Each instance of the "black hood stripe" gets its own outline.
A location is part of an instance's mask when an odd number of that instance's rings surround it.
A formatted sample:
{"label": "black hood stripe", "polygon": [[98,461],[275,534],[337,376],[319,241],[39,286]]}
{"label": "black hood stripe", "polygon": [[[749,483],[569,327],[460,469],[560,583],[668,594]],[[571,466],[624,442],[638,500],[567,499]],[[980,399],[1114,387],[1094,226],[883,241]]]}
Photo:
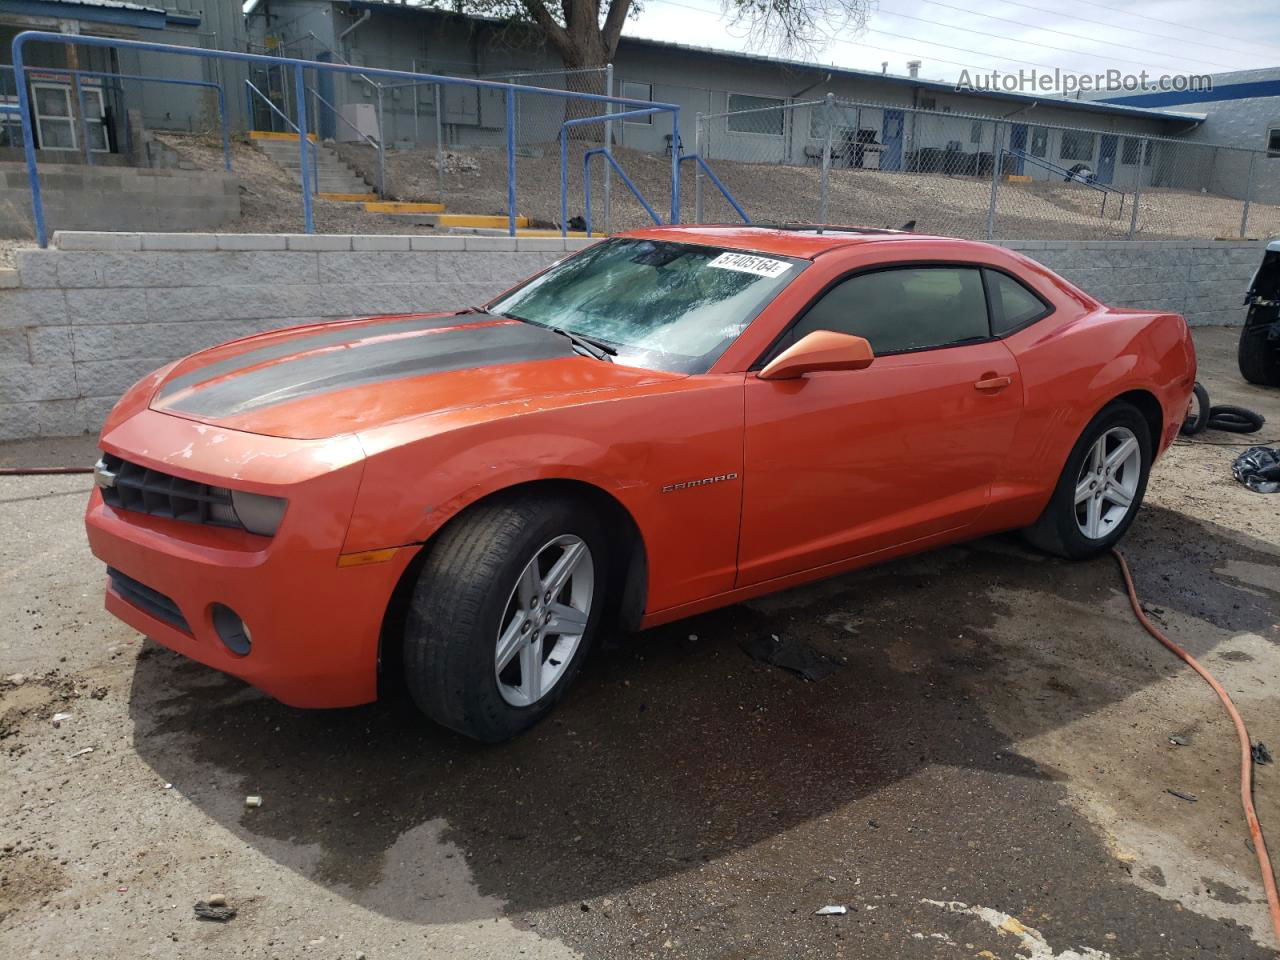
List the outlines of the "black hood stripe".
{"label": "black hood stripe", "polygon": [[469,322],[471,318],[455,316],[423,318],[419,315],[402,320],[370,324],[366,322],[341,323],[337,329],[321,328],[312,333],[288,336],[285,340],[254,349],[180,375],[164,384],[158,395],[158,399],[163,399],[203,382],[288,356],[326,347],[353,344],[366,339],[450,327]]}
{"label": "black hood stripe", "polygon": [[[487,323],[413,337],[358,343],[358,337],[350,348],[310,353],[248,371],[202,387],[196,387],[166,403],[161,399],[156,405],[162,409],[215,420],[255,411],[277,404],[374,383],[480,367],[518,363],[576,355],[569,339],[544,328],[522,323]],[[295,353],[300,345],[296,343],[289,353]]]}

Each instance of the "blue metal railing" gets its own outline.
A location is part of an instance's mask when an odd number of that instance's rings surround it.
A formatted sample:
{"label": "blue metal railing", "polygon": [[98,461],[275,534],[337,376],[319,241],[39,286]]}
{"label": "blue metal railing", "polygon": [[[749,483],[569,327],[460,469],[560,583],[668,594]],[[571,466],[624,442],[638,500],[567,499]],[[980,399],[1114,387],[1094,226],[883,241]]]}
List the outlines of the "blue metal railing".
{"label": "blue metal railing", "polygon": [[[260,99],[296,133],[300,138],[309,144],[313,179],[313,193],[319,194],[318,146],[315,142],[311,141],[310,136],[304,136],[297,125],[285,114],[250,80],[246,78],[245,82],[248,101],[248,116],[253,117],[253,99],[255,95]],[[301,162],[305,166],[305,157]]]}
{"label": "blue metal railing", "polygon": [[[331,114],[351,129],[365,142],[378,151],[379,159],[378,184],[378,195],[381,199],[385,199],[385,152],[382,142],[371,137],[362,132],[358,127],[344,116],[325,98],[314,88],[308,88],[315,101],[325,106]],[[317,129],[321,125],[317,115],[316,120]]]}
{"label": "blue metal railing", "polygon": [[[559,135],[561,158],[561,206],[560,229],[562,236],[566,236],[568,213],[567,205],[568,185],[567,181],[568,159],[568,132],[571,128],[588,124],[623,120],[666,112],[672,109],[671,105],[660,105],[654,104],[637,109],[604,115],[576,118],[564,121],[561,126]],[[672,152],[672,187],[670,224],[679,223],[679,156]],[[654,213],[605,148],[605,154],[656,223],[661,223]],[[513,104],[509,104],[508,134],[513,156],[514,142]],[[678,137],[678,107],[674,107],[672,118],[674,135]],[[618,99],[594,96],[593,99],[610,101]],[[589,185],[584,184],[585,192],[589,192]],[[583,160],[589,166],[589,157]]]}
{"label": "blue metal railing", "polygon": [[[216,91],[225,167],[229,172],[232,168],[230,141],[230,129],[224,88],[221,83],[195,80],[125,74],[97,71],[39,67],[35,69],[42,74],[77,77],[90,77],[113,81],[135,81],[207,88]],[[88,144],[88,131],[83,86],[77,84],[79,95],[81,138]],[[0,64],[0,70],[14,72],[16,85],[16,71],[14,65]],[[0,110],[0,112],[11,112],[21,114],[21,105],[13,108]],[[114,89],[123,90],[118,83],[113,85]],[[92,164],[92,151],[87,160]]]}
{"label": "blue metal railing", "polygon": [[[514,236],[516,227],[515,95],[522,93],[570,101],[575,100],[619,105],[648,113],[669,112],[672,116],[673,132],[679,134],[679,105],[501,82],[307,60],[84,35],[75,36],[77,46],[138,50],[179,56],[291,67],[294,79],[297,129],[307,131],[305,70],[326,71],[339,74],[413,80],[504,92],[506,98],[508,201],[508,230]],[[31,193],[36,239],[41,248],[47,246],[48,238],[32,131],[32,103],[26,80],[25,48],[30,42],[67,43],[67,35],[43,31],[24,31],[12,40],[12,58],[24,136],[24,151]],[[314,233],[313,202],[307,156],[308,137],[299,135],[299,151],[305,233]],[[678,222],[679,172],[678,156],[672,158],[672,223]],[[562,212],[566,207],[567,182],[562,174]],[[612,120],[628,115],[624,112],[607,116]]]}
{"label": "blue metal railing", "polygon": [[[655,212],[632,181],[617,162],[608,148],[602,147],[589,150],[584,153],[583,163],[585,212],[584,219],[587,237],[593,236],[592,219],[590,167],[592,156],[602,155],[635,197],[656,225],[661,225],[661,219]],[[566,234],[563,218],[564,212],[562,208],[562,235]]]}
{"label": "blue metal railing", "polygon": [[1019,148],[1010,148],[1004,151],[1020,160],[1037,165],[1064,178],[1064,182],[1076,182],[1101,193],[1102,197],[1100,216],[1105,216],[1108,196],[1113,193],[1120,197],[1120,209],[1116,216],[1122,216],[1127,193],[1110,185],[1094,180],[1085,179],[1071,172],[1068,168],[1062,167],[1044,158],[1034,156]]}
{"label": "blue metal railing", "polygon": [[751,221],[743,208],[719,178],[711,169],[702,156],[696,153],[680,156],[680,162],[693,161],[710,179],[712,183],[724,197],[738,216],[748,225]]}

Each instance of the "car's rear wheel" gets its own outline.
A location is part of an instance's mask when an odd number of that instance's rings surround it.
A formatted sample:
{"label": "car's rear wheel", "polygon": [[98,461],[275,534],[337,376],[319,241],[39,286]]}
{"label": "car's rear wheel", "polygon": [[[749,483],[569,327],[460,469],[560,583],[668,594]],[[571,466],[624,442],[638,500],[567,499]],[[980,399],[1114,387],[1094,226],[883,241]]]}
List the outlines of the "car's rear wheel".
{"label": "car's rear wheel", "polygon": [[601,527],[589,508],[564,499],[525,495],[478,506],[452,521],[430,547],[413,593],[404,636],[405,683],[418,707],[437,722],[481,741],[496,742],[515,736],[541,719],[562,696],[578,671],[601,618],[606,584],[606,544]]}
{"label": "car's rear wheel", "polygon": [[1152,457],[1150,431],[1144,416],[1130,404],[1117,401],[1101,411],[1085,429],[1070,455],[1049,503],[1036,523],[1023,532],[1027,540],[1043,550],[1072,559],[1084,559],[1109,549],[1122,538],[1135,517],[1144,496]]}
{"label": "car's rear wheel", "polygon": [[1271,323],[1247,325],[1242,329],[1238,347],[1238,365],[1243,378],[1250,383],[1266,386],[1280,386],[1280,342],[1270,338]]}

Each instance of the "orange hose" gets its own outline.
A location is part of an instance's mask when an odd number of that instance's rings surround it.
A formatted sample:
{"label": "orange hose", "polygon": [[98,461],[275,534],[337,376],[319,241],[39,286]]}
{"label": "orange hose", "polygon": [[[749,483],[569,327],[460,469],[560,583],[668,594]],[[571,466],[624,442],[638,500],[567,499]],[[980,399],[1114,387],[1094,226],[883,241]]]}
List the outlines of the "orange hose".
{"label": "orange hose", "polygon": [[1220,699],[1234,724],[1241,750],[1241,769],[1240,782],[1241,800],[1261,872],[1272,924],[1276,937],[1280,940],[1280,895],[1277,891],[1275,876],[1268,855],[1262,830],[1253,802],[1252,791],[1253,770],[1252,743],[1243,720],[1229,695],[1213,675],[1193,657],[1166,637],[1147,617],[1142,609],[1130,571],[1123,555],[1113,547],[1113,553],[1119,565],[1135,615],[1146,631],[1199,674],[1210,686]]}

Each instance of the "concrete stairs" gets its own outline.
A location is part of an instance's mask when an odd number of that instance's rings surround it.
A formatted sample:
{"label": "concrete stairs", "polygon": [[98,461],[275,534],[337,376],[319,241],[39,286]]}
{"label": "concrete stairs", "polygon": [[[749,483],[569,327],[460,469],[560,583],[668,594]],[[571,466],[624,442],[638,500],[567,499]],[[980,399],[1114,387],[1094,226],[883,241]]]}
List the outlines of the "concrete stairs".
{"label": "concrete stairs", "polygon": [[[354,202],[378,199],[368,183],[358,173],[339,158],[333,148],[323,143],[319,143],[316,165],[312,172],[318,172],[320,196],[325,199]],[[301,184],[298,134],[253,131],[249,135],[255,146],[278,165],[290,173]]]}
{"label": "concrete stairs", "polygon": [[[447,212],[444,203],[386,201],[379,199],[367,182],[353,169],[340,159],[332,147],[318,142],[319,196],[325,200],[358,204],[369,214],[379,215],[382,219],[430,227],[443,233],[500,236],[508,235],[508,218],[504,215],[478,215]],[[255,146],[277,165],[286,170],[301,184],[298,134],[254,130],[249,135]],[[517,236],[560,237],[559,230],[531,228],[527,216],[516,216]],[[577,238],[586,237],[584,232],[570,231],[568,235]]]}

